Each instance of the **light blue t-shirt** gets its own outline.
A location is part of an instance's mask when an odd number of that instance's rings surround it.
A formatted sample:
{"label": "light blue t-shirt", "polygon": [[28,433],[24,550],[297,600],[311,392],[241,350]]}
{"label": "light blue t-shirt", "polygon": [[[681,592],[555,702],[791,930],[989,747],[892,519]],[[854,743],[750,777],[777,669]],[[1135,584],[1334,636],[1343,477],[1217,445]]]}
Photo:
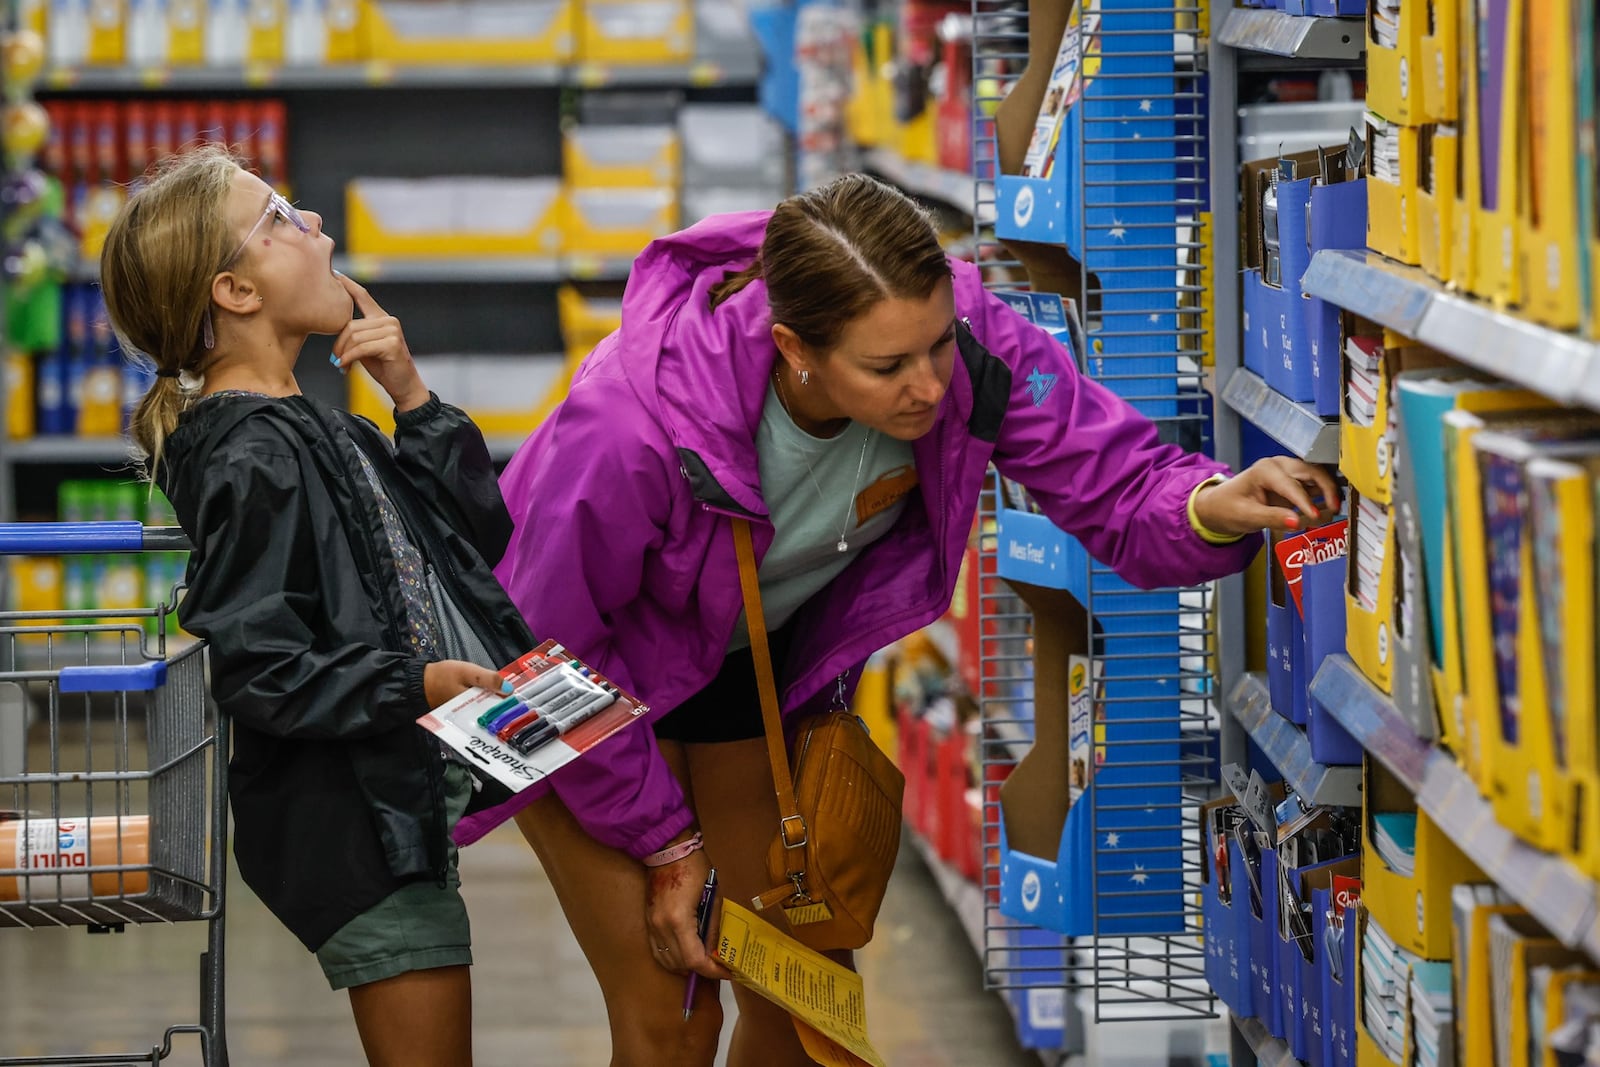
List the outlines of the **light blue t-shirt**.
{"label": "light blue t-shirt", "polygon": [[[775,529],[775,538],[758,571],[764,614],[769,631],[785,626],[802,604],[836,577],[862,550],[889,531],[905,507],[906,500],[917,482],[911,445],[852,422],[838,436],[822,440],[799,429],[781,403],[774,385],[769,387],[756,440],[761,489]],[[742,613],[728,652],[748,646],[748,631]],[[848,543],[845,551],[838,550],[841,539]]]}

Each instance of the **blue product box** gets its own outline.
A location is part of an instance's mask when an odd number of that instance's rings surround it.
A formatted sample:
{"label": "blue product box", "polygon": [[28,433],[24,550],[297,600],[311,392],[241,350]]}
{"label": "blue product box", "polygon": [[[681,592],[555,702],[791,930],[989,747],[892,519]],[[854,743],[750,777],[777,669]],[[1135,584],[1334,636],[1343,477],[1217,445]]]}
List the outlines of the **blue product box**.
{"label": "blue product box", "polygon": [[[1307,14],[1320,17],[1360,17],[1366,13],[1366,0],[1307,0]],[[1362,27],[1355,27],[1352,32],[1359,35],[1365,31]]]}
{"label": "blue product box", "polygon": [[1229,841],[1229,847],[1232,902],[1222,905],[1225,916],[1226,940],[1226,979],[1234,998],[1229,1004],[1236,1013],[1247,1017],[1256,1015],[1255,986],[1251,980],[1250,955],[1253,945],[1251,935],[1250,879],[1237,843]]}
{"label": "blue product box", "polygon": [[1019,1043],[1026,1049],[1061,1049],[1065,1040],[1068,981],[1066,971],[1068,950],[1059,935],[1024,924],[1010,927],[1006,937],[1013,987],[1006,991],[1007,999],[1011,1000]]}
{"label": "blue product box", "polygon": [[1279,347],[1269,328],[1266,288],[1259,270],[1244,271],[1241,279],[1242,301],[1242,357],[1245,368],[1263,378],[1267,379],[1268,353],[1277,351]]}
{"label": "blue product box", "polygon": [[[1299,692],[1303,700],[1313,677],[1328,656],[1342,653],[1345,648],[1346,622],[1345,588],[1347,556],[1302,568],[1302,595],[1305,612],[1305,668]],[[1312,702],[1308,707],[1307,734],[1313,760],[1326,765],[1360,765],[1364,754],[1361,746],[1328,711]]]}
{"label": "blue product box", "polygon": [[1280,957],[1277,948],[1278,940],[1279,890],[1278,857],[1274,849],[1266,848],[1261,851],[1261,907],[1259,913],[1251,912],[1251,946],[1249,973],[1253,986],[1253,1001],[1256,1015],[1272,1035],[1281,1039],[1284,1035],[1285,1019],[1278,990]]}
{"label": "blue product box", "polygon": [[1344,915],[1342,937],[1335,943],[1330,932],[1333,922],[1328,915],[1331,890],[1315,890],[1314,895],[1313,931],[1330,965],[1323,976],[1321,1017],[1322,1031],[1321,1067],[1356,1067],[1356,1013],[1358,1000],[1356,963],[1358,915],[1353,906]]}
{"label": "blue product box", "polygon": [[1305,725],[1307,717],[1305,694],[1309,681],[1306,671],[1304,625],[1287,585],[1275,551],[1276,540],[1269,537],[1268,542],[1267,621],[1269,698],[1274,711],[1298,725]]}
{"label": "blue product box", "polygon": [[[1060,875],[1059,857],[1038,857],[1013,849],[1010,845],[1004,815],[1002,810],[999,835],[1000,865],[1000,911],[1004,916],[1022,923],[1057,931],[1067,931],[1084,924],[1072,921]],[[1062,847],[1071,855],[1071,850],[1064,840]],[[1093,918],[1091,914],[1088,924],[1092,933]]]}
{"label": "blue product box", "polygon": [[1308,13],[1308,0],[1284,0],[1282,7],[1286,14],[1293,16],[1306,16]]}
{"label": "blue product box", "polygon": [[[1307,212],[1310,255],[1329,249],[1358,249],[1366,247],[1367,200],[1365,179],[1354,181],[1316,186],[1311,189]],[[1309,297],[1306,312],[1306,327],[1312,361],[1315,411],[1321,417],[1337,417],[1340,413],[1342,398],[1342,340],[1338,308],[1314,297]],[[1359,4],[1355,13],[1362,13]]]}

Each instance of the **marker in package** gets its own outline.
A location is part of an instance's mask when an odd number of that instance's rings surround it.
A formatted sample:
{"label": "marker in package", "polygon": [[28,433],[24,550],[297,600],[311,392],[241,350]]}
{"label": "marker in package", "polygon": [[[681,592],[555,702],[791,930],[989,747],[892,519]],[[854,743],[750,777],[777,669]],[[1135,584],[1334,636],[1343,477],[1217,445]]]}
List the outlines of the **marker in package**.
{"label": "marker in package", "polygon": [[419,723],[482,771],[515,793],[541,780],[644,714],[648,708],[551,640],[498,671],[510,687],[509,693],[472,689],[420,718]]}

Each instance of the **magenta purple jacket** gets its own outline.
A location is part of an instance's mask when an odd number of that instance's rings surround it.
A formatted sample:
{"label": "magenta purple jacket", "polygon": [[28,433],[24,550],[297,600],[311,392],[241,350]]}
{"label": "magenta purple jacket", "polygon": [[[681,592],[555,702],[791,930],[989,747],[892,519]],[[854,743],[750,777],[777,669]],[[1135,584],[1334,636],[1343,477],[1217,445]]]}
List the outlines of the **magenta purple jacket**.
{"label": "magenta purple jacket", "polygon": [[[712,310],[708,289],[755,258],[769,213],[718,216],[651,244],[636,261],[625,294],[621,329],[599,345],[578,370],[569,395],[515,455],[500,482],[516,528],[497,574],[537,636],[554,638],[650,705],[652,719],[672,710],[716,676],[742,607],[730,516],[751,517],[759,557],[773,538],[760,488],[754,439],[776,358],[764,283],[757,281]],[[985,291],[974,266],[952,260],[960,355],[935,428],[913,446],[920,486],[893,531],[866,549],[795,617],[787,671],[778,681],[785,714],[848,698],[869,655],[937,619],[949,606],[989,464],[1028,488],[1046,514],[1124,578],[1144,588],[1199,583],[1244,569],[1260,546],[1257,538],[1218,548],[1198,537],[1187,520],[1187,498],[1221,465],[1159,442],[1154,425],[1078,370],[1068,350]],[[695,818],[644,721],[613,736],[556,776],[552,787],[592,837],[638,858],[659,850]],[[534,799],[532,790],[461,821],[456,840],[469,844]]]}

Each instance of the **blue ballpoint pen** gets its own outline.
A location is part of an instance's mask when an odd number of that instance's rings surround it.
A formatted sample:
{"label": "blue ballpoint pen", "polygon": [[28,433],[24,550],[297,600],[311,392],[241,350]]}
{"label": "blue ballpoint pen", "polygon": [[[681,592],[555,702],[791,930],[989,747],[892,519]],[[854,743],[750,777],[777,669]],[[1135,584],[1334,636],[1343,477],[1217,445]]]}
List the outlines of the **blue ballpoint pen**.
{"label": "blue ballpoint pen", "polygon": [[[711,913],[717,885],[717,873],[715,868],[711,868],[704,886],[697,914],[697,925],[698,935],[703,945],[709,933]],[[692,1017],[693,1003],[699,976],[698,972],[690,972],[687,980],[683,1016],[686,1022]]]}

